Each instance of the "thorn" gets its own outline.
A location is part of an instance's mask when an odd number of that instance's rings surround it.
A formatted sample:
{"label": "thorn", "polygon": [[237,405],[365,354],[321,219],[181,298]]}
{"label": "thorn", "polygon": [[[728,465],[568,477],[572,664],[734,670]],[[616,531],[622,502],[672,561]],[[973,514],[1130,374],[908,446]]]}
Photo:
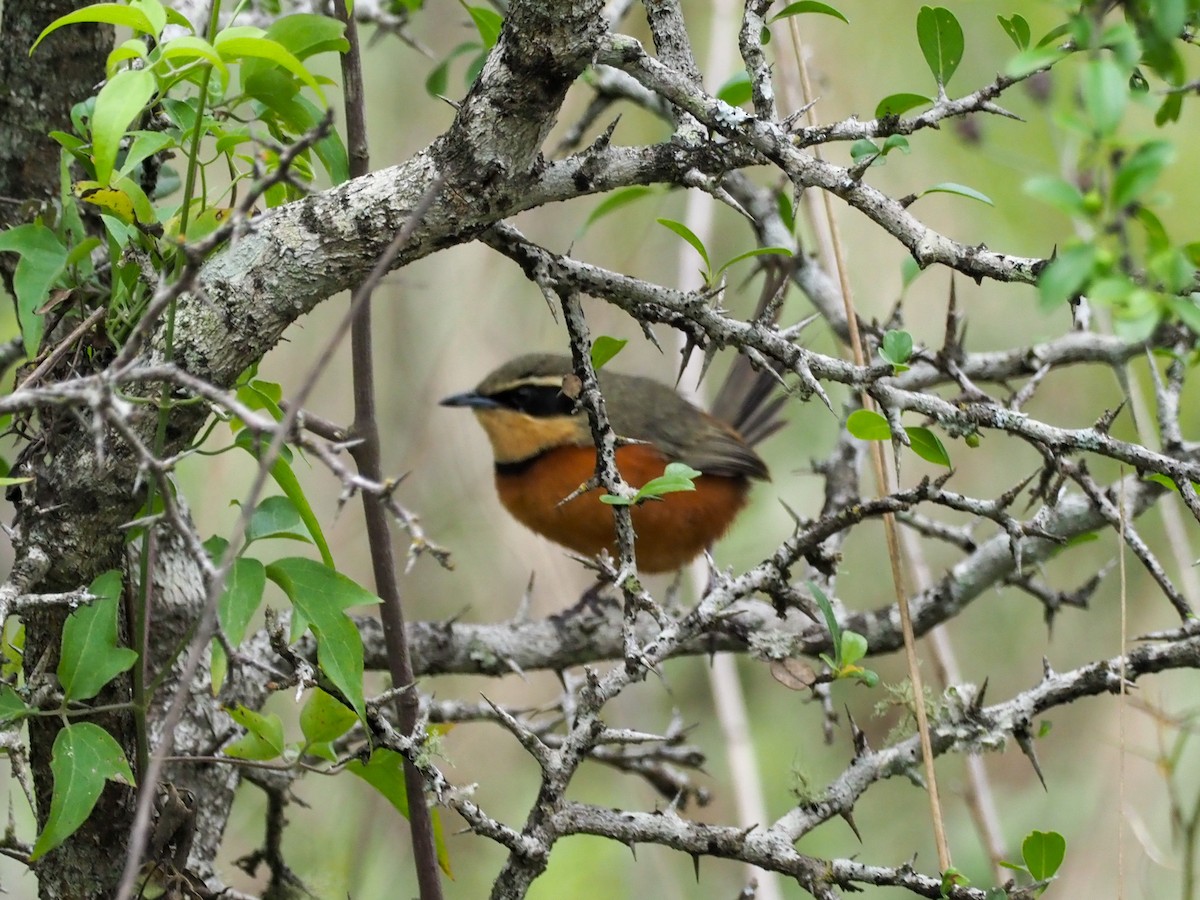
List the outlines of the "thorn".
{"label": "thorn", "polygon": [[840,813],[841,817],[845,820],[860,844],[862,844],[863,840],[860,832],[854,820],[851,810],[842,810]]}
{"label": "thorn", "polygon": [[968,710],[972,715],[979,713],[982,709],[984,705],[984,699],[989,684],[989,680],[987,676],[973,698]]}
{"label": "thorn", "polygon": [[536,572],[531,572],[525,590],[520,599],[514,618],[517,623],[526,623],[530,621],[530,611]]}
{"label": "thorn", "polygon": [[695,877],[697,884],[700,882],[700,855],[696,853],[691,853],[693,864]]}
{"label": "thorn", "polygon": [[640,324],[644,337],[662,354],[663,349],[657,337],[650,324],[645,321],[641,321]]}
{"label": "thorn", "polygon": [[846,712],[847,718],[851,731],[853,746],[856,760],[866,755],[870,750],[865,734],[861,728],[855,722],[848,706],[846,706]]}
{"label": "thorn", "polygon": [[1039,779],[1044,790],[1048,792],[1048,788],[1035,751],[1031,734],[1026,726],[1014,729],[1013,734],[1021,750],[1028,759]]}

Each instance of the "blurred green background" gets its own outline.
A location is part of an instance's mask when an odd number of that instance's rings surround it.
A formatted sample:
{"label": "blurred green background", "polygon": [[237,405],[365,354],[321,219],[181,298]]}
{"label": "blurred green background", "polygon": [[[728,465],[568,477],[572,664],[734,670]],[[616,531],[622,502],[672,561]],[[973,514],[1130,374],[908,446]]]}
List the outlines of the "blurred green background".
{"label": "blurred green background", "polygon": [[[507,517],[492,491],[490,448],[470,415],[436,406],[438,398],[471,387],[495,365],[521,352],[566,349],[565,331],[515,265],[481,245],[448,250],[391,275],[376,295],[375,334],[386,471],[408,475],[397,499],[420,516],[429,536],[455,553],[452,573],[423,558],[402,582],[409,619],[493,622],[512,617],[533,572],[533,615],[544,616],[572,604],[591,579],[578,564]],[[1049,897],[1114,897],[1120,864],[1128,896],[1178,897],[1180,849],[1171,843],[1166,789],[1154,757],[1172,733],[1133,708],[1126,712],[1123,771],[1117,702],[1095,698],[1052,714],[1053,731],[1038,743],[1047,791],[1016,748],[986,758],[1012,860],[1030,829],[1057,830],[1067,837],[1067,861]],[[1074,100],[1071,63],[1054,70],[1045,106],[1019,87],[1000,102],[1025,120],[973,118],[971,137],[953,123],[911,137],[912,155],[893,154],[868,179],[894,197],[952,180],[990,195],[996,205],[934,194],[912,208],[926,223],[959,241],[1022,255],[1047,256],[1072,233],[1067,219],[1021,194],[1031,174],[1065,172],[1079,148],[1057,118]],[[285,840],[288,861],[318,897],[364,899],[415,896],[406,824],[361,781],[310,777],[298,783]],[[1118,580],[1111,574],[1086,612],[1066,610],[1048,633],[1038,603],[1014,590],[995,590],[947,626],[966,680],[988,683],[992,703],[1039,681],[1043,655],[1057,671],[1119,652]],[[916,1],[839,0],[850,25],[816,14],[800,18],[823,123],[853,115],[868,120],[885,94],[935,90],[915,37]],[[467,14],[457,5],[438,3],[417,16],[413,31],[436,56],[431,60],[383,35],[367,50],[367,98],[373,168],[404,161],[447,128],[454,109],[423,90],[431,67],[473,32]],[[598,839],[572,838],[556,847],[549,870],[530,893],[534,898],[735,897],[749,876],[740,864],[705,859],[696,882],[691,858],[655,847],[628,848]],[[672,285],[699,260],[654,218],[683,219],[685,197],[658,192],[581,231],[597,197],[530,212],[514,221],[533,239],[583,260]],[[770,817],[786,813],[802,780],[817,791],[848,764],[852,751],[844,721],[831,747],[822,743],[821,710],[775,681],[761,662],[739,660]],[[787,535],[791,522],[781,502],[807,516],[819,510],[822,484],[809,468],[832,448],[838,422],[820,403],[789,407],[790,425],[763,447],[774,481],[756,487],[752,506],[714,553],[719,564],[741,569],[755,564]],[[725,751],[703,658],[677,660],[606,708],[609,725],[663,730],[676,709],[710,759],[701,781],[714,796],[710,806],[685,813],[715,824],[737,821]],[[862,843],[838,820],[800,842],[800,851],[896,866],[913,859],[921,872],[937,870],[924,793],[904,780],[873,787],[855,809]],[[519,828],[537,789],[537,767],[507,734],[490,725],[462,725],[445,737],[442,766],[455,784],[480,784],[475,798],[489,813]],[[959,305],[969,319],[968,350],[999,349],[1053,337],[1070,328],[1067,312],[1041,313],[1034,288],[958,280]],[[1020,11],[1038,37],[1059,21],[1054,3],[947,2],[963,23],[968,51],[949,89],[953,97],[989,83],[1015,50],[994,18]],[[860,313],[883,319],[900,298],[903,248],[872,223],[836,203]],[[1050,377],[1028,412],[1061,425],[1084,426],[1123,399],[1113,373],[1092,367]],[[236,514],[227,499],[243,495],[251,474],[240,454],[189,460],[180,478],[204,534],[226,531]],[[973,496],[991,497],[1037,468],[1037,455],[1013,441],[987,436],[978,450],[947,442],[957,473],[950,487]],[[880,528],[867,524],[847,541],[837,594],[853,610],[888,604],[892,589]],[[339,485],[314,465],[305,484],[325,523],[339,568],[370,585],[365,534],[355,503],[338,512]],[[1194,238],[1200,198],[1197,149],[1180,138],[1198,128],[1196,105],[1185,103],[1183,120],[1167,129],[1181,151],[1162,186],[1170,202],[1158,209],[1169,232]],[[612,367],[672,380],[678,364],[675,335],[660,327],[663,355],[645,341],[636,322],[598,301],[587,300],[591,330],[631,341]],[[553,701],[561,687],[552,675],[531,672],[524,678],[444,677],[422,683],[433,696],[533,706]],[[340,296],[301,322],[263,362],[260,375],[291,389],[347,306]],[[979,887],[993,881],[962,800],[963,760],[947,756],[938,765],[954,862]],[[455,878],[446,886],[448,898],[484,897],[505,855],[445,814]],[[950,276],[937,268],[920,276],[904,295],[905,325],[919,343],[939,346]],[[641,783],[589,765],[574,783],[573,797],[610,806],[657,810],[665,803]],[[261,843],[264,802],[256,788],[245,788],[228,829],[224,868],[233,887],[262,889],[230,863]],[[710,90],[734,72],[706,70],[712,34],[736,53],[738,16],[707,3],[687,2],[688,26]],[[1115,535],[1107,533],[1042,567],[1049,585],[1071,590],[1118,550]],[[1171,625],[1174,613],[1136,563],[1129,564],[1130,635]],[[848,707],[875,747],[882,746],[893,719],[871,714],[883,691],[838,683],[833,689],[835,709]],[[345,347],[309,405],[335,422],[350,420],[349,358]],[[1138,697],[1179,713],[1192,704],[1200,683],[1193,671],[1146,680]],[[721,260],[750,248],[752,238],[736,213],[718,206],[710,252]],[[623,109],[614,141],[635,144],[665,140],[669,129],[641,112]],[[4,868],[9,896],[34,896],[32,878]],[[805,340],[820,353],[844,353],[820,323]],[[776,29],[776,72],[795,66],[785,29]],[[575,88],[555,136],[584,108],[590,92]],[[888,683],[905,678],[901,658],[870,661]],[[756,282],[728,298],[731,309],[747,315],[758,291]],[[1150,132],[1153,104],[1129,114],[1130,133]],[[927,549],[936,578],[958,555],[936,545]],[[1157,511],[1138,525],[1155,547],[1163,542]],[[908,454],[901,480],[909,484],[931,470]],[[808,314],[808,303],[793,290],[785,318]],[[450,96],[464,93],[461,60],[451,70]],[[294,697],[280,694],[270,708],[294,716]],[[650,42],[637,8],[625,29]],[[1121,778],[1128,817],[1118,842]],[[848,147],[832,146],[828,158],[848,162]],[[14,807],[29,826],[18,791],[8,786]],[[751,269],[745,264],[732,272],[734,290]],[[1096,463],[1094,473],[1110,480],[1117,468]],[[847,398],[841,387],[827,386],[836,406]],[[1115,432],[1135,437],[1127,415]],[[784,897],[808,896],[785,883]],[[899,895],[868,888],[866,898]]]}

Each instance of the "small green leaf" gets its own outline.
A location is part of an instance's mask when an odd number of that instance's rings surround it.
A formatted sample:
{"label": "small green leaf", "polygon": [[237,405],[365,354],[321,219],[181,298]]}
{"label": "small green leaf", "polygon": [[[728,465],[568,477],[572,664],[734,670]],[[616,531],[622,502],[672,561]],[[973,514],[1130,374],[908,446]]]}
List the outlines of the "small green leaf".
{"label": "small green leaf", "polygon": [[671,462],[665,467],[663,475],[649,481],[638,491],[637,500],[682,491],[692,491],[696,489],[692,479],[700,477],[702,473],[681,462]]}
{"label": "small green leaf", "polygon": [[737,107],[749,101],[752,97],[752,88],[748,72],[744,68],[730,77],[718,90],[716,94],[717,98],[730,105]]}
{"label": "small green leaf", "polygon": [[872,141],[864,138],[854,141],[851,145],[850,150],[851,158],[857,163],[873,156],[878,156],[881,152],[879,146]]}
{"label": "small green leaf", "polygon": [[891,430],[886,418],[877,412],[863,409],[859,409],[850,414],[846,423],[846,428],[851,435],[861,440],[890,440],[892,436]]}
{"label": "small green leaf", "polygon": [[1040,274],[1038,282],[1042,308],[1052,309],[1080,293],[1091,276],[1096,260],[1096,249],[1093,244],[1085,243],[1070,247],[1053,259]]}
{"label": "small green leaf", "polygon": [[913,347],[913,340],[911,334],[902,330],[889,330],[884,335],[879,352],[882,358],[894,366],[904,366],[911,358]]}
{"label": "small green leaf", "polygon": [[952,182],[942,182],[926,189],[917,196],[919,197],[934,193],[946,193],[961,196],[980,201],[988,205],[994,205],[993,201],[986,195],[974,189],[964,185]]}
{"label": "small green leaf", "polygon": [[1114,208],[1121,209],[1138,200],[1157,180],[1162,171],[1174,159],[1175,147],[1168,141],[1152,141],[1142,145],[1132,154],[1120,164],[1114,178],[1112,192],[1112,204]]}
{"label": "small green leaf", "polygon": [[1067,56],[1067,52],[1055,46],[1045,45],[1040,45],[1036,47],[1026,49],[1009,60],[1005,67],[1005,74],[1010,77],[1017,78],[1022,78],[1037,71],[1048,68]]}
{"label": "small green leaf", "polygon": [[1056,208],[1069,216],[1084,216],[1088,215],[1083,196],[1077,187],[1059,176],[1049,175],[1038,175],[1026,181],[1023,186],[1023,191],[1031,197]]}
{"label": "small green leaf", "polygon": [[[332,569],[334,565],[332,554],[324,535],[321,525],[290,464],[291,452],[286,446],[271,467],[271,474],[276,483],[294,505],[321,555],[323,562]],[[242,430],[235,440],[235,444],[243,448],[258,460],[262,453],[257,438],[247,431]]]}
{"label": "small green leaf", "polygon": [[849,24],[847,17],[837,9],[827,4],[813,0],[801,0],[801,2],[793,2],[768,20],[768,24],[792,16],[808,13],[815,13],[830,16]]}
{"label": "small green leaf", "polygon": [[[386,799],[403,817],[408,818],[408,808],[403,769],[403,757],[393,751],[385,749],[374,749],[366,765],[356,759],[347,764],[346,769],[370,785]],[[434,836],[439,866],[448,876],[452,876],[448,854],[445,845],[443,832],[437,809],[431,811]]]}
{"label": "small green leaf", "polygon": [[905,431],[909,438],[912,450],[921,458],[934,464],[950,468],[951,464],[947,451],[937,435],[928,428],[918,426],[916,427],[906,427]]}
{"label": "small green leaf", "polygon": [[350,702],[361,717],[366,714],[363,681],[364,660],[362,640],[354,624],[344,611],[348,607],[379,602],[378,598],[332,568],[311,559],[292,557],[279,560],[266,567],[267,576],[282,588],[297,610],[309,624],[317,640],[318,666]]}
{"label": "small green leaf", "polygon": [[337,739],[347,732],[357,721],[354,712],[319,688],[314,690],[306,702],[300,713],[300,726],[306,740],[311,744],[326,743]]}
{"label": "small green leaf", "polygon": [[53,784],[49,815],[30,856],[33,862],[64,842],[88,819],[108,779],[134,786],[134,777],[120,745],[102,728],[93,722],[71,723],[60,730],[54,741],[50,766],[53,777]]}
{"label": "small green leaf", "polygon": [[77,610],[68,617],[63,629],[61,653],[57,673],[64,692],[64,699],[69,702],[90,699],[115,677],[131,668],[137,660],[137,652],[119,645],[117,638],[117,620],[122,584],[120,571],[111,570],[96,577],[88,589],[97,599]]}
{"label": "small green leaf", "polygon": [[325,98],[318,82],[297,57],[276,40],[266,37],[266,32],[254,26],[232,26],[219,31],[212,45],[224,61],[248,59],[262,59],[280,66],[315,92],[324,104]]}
{"label": "small green leaf", "polygon": [[901,263],[902,288],[906,290],[924,270],[921,267],[917,260],[911,256],[906,256]]}
{"label": "small green leaf", "polygon": [[0,724],[8,724],[29,714],[31,710],[12,686],[8,684],[0,684]]}
{"label": "small green leaf", "polygon": [[279,716],[273,713],[263,715],[241,705],[227,710],[230,716],[248,732],[242,737],[225,745],[221,751],[223,755],[234,758],[259,761],[274,759],[282,755],[285,747],[283,724]]}
{"label": "small green leaf", "polygon": [[627,345],[628,341],[624,339],[619,339],[606,335],[596,337],[591,349],[591,362],[594,370],[599,370],[610,361]]}
{"label": "small green leaf", "polygon": [[886,156],[892,151],[898,149],[904,154],[908,155],[912,152],[907,138],[901,135],[892,135],[885,139],[881,149],[882,154]]}
{"label": "small green leaf", "polygon": [[218,606],[218,617],[222,628],[231,645],[236,647],[244,640],[249,624],[262,601],[266,578],[265,570],[262,563],[255,559],[247,557],[239,557],[232,562]]}
{"label": "small green leaf", "polygon": [[1022,842],[1022,854],[1023,860],[1031,875],[1035,880],[1042,881],[1053,877],[1061,866],[1065,856],[1066,842],[1062,835],[1056,832],[1043,832],[1034,830]]}
{"label": "small green leaf", "polygon": [[794,256],[793,251],[785,247],[758,247],[739,254],[730,259],[717,268],[715,275],[718,276],[728,268],[737,263],[747,259],[765,255],[777,255],[789,257]]}
{"label": "small green leaf", "polygon": [[15,252],[20,256],[13,274],[13,288],[16,295],[17,315],[27,354],[31,359],[37,355],[44,330],[43,317],[37,312],[48,299],[51,288],[62,272],[68,259],[68,251],[52,230],[39,222],[19,225],[0,233],[0,252]]}
{"label": "small green leaf", "polygon": [[1003,16],[996,15],[1001,26],[1019,50],[1023,51],[1028,48],[1031,38],[1031,32],[1028,22],[1020,14],[1014,14],[1006,20]]}
{"label": "small green leaf", "polygon": [[692,230],[682,223],[664,218],[659,218],[655,220],[681,237],[700,254],[707,271],[711,271],[711,265],[708,253],[702,241]]}
{"label": "small green leaf", "polygon": [[1081,90],[1084,108],[1096,133],[1106,135],[1113,133],[1121,121],[1130,94],[1127,76],[1113,59],[1105,57],[1087,61],[1081,74]]}
{"label": "small green leaf", "polygon": [[878,120],[890,116],[901,116],[906,112],[919,106],[933,103],[932,99],[925,96],[913,93],[896,93],[883,98],[877,105],[874,115]]}
{"label": "small green leaf", "polygon": [[257,540],[276,538],[282,538],[309,542],[309,536],[296,530],[301,524],[301,517],[293,502],[287,496],[273,496],[264,499],[255,509],[246,528],[246,541],[247,545]]}
{"label": "small green leaf", "polygon": [[839,644],[840,652],[840,660],[842,667],[852,666],[865,657],[868,649],[867,639],[862,635],[850,630],[846,630],[842,632]]}
{"label": "small green leaf", "polygon": [[[840,654],[842,636],[842,632],[830,601],[824,593],[813,581],[809,580],[806,584],[825,619],[830,636],[831,644],[836,654]],[[827,662],[831,669],[837,669],[840,665],[840,660],[835,660],[832,666]]]}
{"label": "small green leaf", "polygon": [[463,2],[464,8],[468,11],[479,34],[485,48],[490,49],[496,45],[503,23],[503,17],[493,9],[481,6],[470,6]]}
{"label": "small green leaf", "polygon": [[585,231],[595,222],[606,215],[649,194],[654,193],[654,189],[648,186],[640,185],[630,187],[611,192],[589,215],[580,231],[581,235]]}
{"label": "small green leaf", "polygon": [[917,23],[918,39],[922,52],[931,71],[940,86],[948,84],[963,57],[964,49],[964,36],[960,25],[951,11],[943,7],[925,7],[918,12]]}
{"label": "small green leaf", "polygon": [[119,72],[104,85],[97,96],[92,117],[92,133],[93,155],[97,181],[107,186],[112,174],[120,143],[128,130],[131,123],[143,113],[156,91],[156,79],[149,69],[126,69]]}
{"label": "small green leaf", "polygon": [[162,58],[180,63],[199,60],[203,60],[215,68],[223,84],[228,84],[229,70],[213,46],[203,38],[193,35],[182,35],[168,41],[160,47],[159,52]]}
{"label": "small green leaf", "polygon": [[143,10],[137,7],[116,3],[96,3],[74,11],[58,18],[42,31],[30,49],[30,56],[46,36],[67,25],[82,23],[110,24],[127,27],[136,32],[157,36],[153,25]]}

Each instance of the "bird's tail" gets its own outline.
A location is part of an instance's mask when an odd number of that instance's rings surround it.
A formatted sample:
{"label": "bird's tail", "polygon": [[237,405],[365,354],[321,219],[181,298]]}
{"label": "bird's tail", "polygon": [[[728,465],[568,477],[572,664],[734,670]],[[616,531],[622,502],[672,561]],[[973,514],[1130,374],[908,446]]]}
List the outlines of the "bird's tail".
{"label": "bird's tail", "polygon": [[[750,446],[755,446],[782,428],[786,423],[780,412],[787,398],[783,391],[782,378],[778,364],[756,367],[744,353],[737,355],[711,406],[711,412],[714,417],[731,425]],[[786,262],[775,257],[763,257],[767,264],[762,292],[756,308],[754,321],[773,324],[778,320],[789,281],[790,269]]]}

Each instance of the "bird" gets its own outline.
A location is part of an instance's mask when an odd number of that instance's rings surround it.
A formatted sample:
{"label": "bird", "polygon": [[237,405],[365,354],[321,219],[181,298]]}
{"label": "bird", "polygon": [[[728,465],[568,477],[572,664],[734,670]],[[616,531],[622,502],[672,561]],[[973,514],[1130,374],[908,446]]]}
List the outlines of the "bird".
{"label": "bird", "polygon": [[[784,425],[777,414],[784,397],[770,397],[779,376],[773,371],[753,372],[745,358],[739,355],[710,415],[685,399],[672,388],[654,379],[602,369],[596,374],[611,426],[621,441],[616,450],[616,465],[626,483],[636,488],[663,474],[667,463],[682,462],[702,473],[694,479],[695,490],[669,493],[631,507],[638,570],[646,573],[671,572],[691,561],[725,533],[747,502],[751,480],[769,480],[768,467],[752,446]],[[472,390],[441,399],[440,406],[470,408],[489,438],[494,458],[496,491],[504,508],[525,527],[578,554],[594,558],[604,549],[616,556],[618,551],[613,512],[594,492],[577,492],[595,473],[597,456],[587,414],[563,382],[575,373],[570,357],[539,352],[520,356],[492,371]]]}

